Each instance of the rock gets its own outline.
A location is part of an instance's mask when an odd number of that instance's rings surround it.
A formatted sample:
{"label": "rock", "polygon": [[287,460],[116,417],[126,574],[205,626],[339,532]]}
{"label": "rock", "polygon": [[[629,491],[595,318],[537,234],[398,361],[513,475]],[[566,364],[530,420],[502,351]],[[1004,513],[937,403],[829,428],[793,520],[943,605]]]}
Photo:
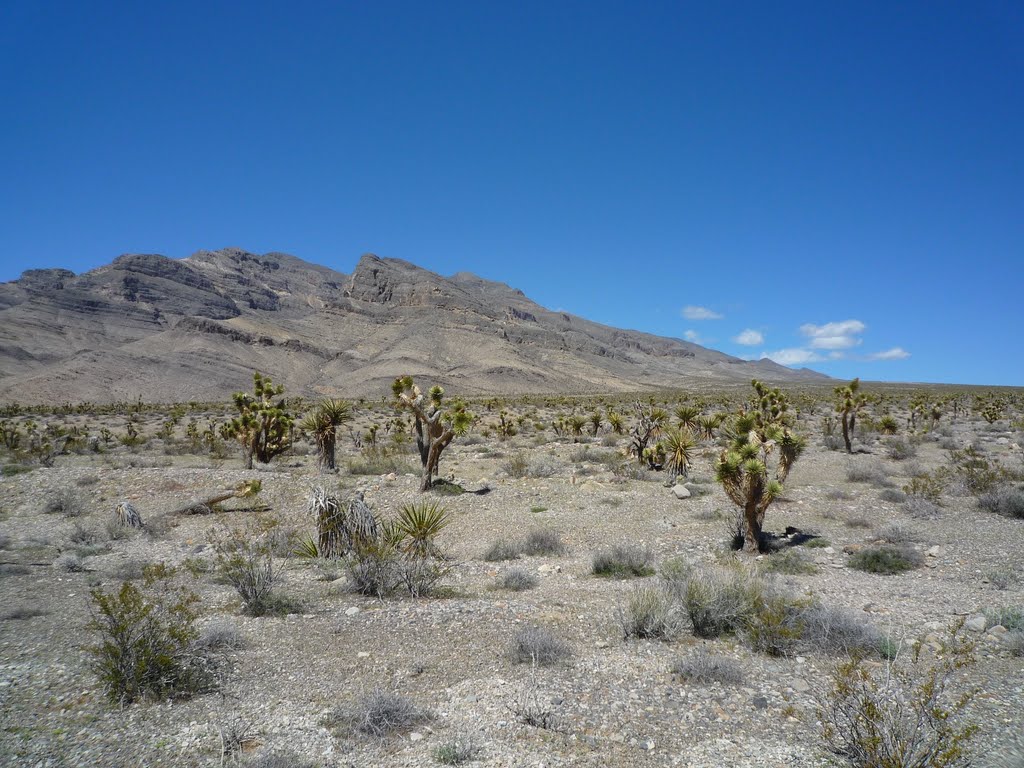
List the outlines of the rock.
{"label": "rock", "polygon": [[677,485],[672,488],[673,493],[677,499],[686,499],[691,497],[691,491],[683,485]]}
{"label": "rock", "polygon": [[987,618],[983,615],[977,615],[966,621],[965,626],[967,629],[973,632],[981,632],[985,631],[987,624]]}
{"label": "rock", "polygon": [[345,616],[354,616],[360,613],[360,607],[352,606],[345,610]]}
{"label": "rock", "polygon": [[834,555],[836,551],[834,547],[830,546],[828,546],[823,549],[823,552],[827,555]]}
{"label": "rock", "polygon": [[860,551],[864,549],[864,545],[860,544],[848,544],[843,547],[843,552],[847,554],[853,554]]}
{"label": "rock", "polygon": [[928,549],[926,554],[929,557],[937,558],[945,556],[945,550],[942,546],[936,545]]}
{"label": "rock", "polygon": [[1003,625],[996,625],[987,630],[987,634],[993,636],[1002,636],[1008,633],[1009,630]]}
{"label": "rock", "polygon": [[415,742],[421,741],[424,737],[423,733],[415,732],[410,733],[410,741]]}
{"label": "rock", "polygon": [[751,702],[756,709],[766,709],[768,706],[768,701],[766,697],[762,696],[759,696],[754,698]]}
{"label": "rock", "polygon": [[801,678],[796,678],[792,681],[791,686],[795,691],[803,693],[810,690],[810,686],[807,681]]}

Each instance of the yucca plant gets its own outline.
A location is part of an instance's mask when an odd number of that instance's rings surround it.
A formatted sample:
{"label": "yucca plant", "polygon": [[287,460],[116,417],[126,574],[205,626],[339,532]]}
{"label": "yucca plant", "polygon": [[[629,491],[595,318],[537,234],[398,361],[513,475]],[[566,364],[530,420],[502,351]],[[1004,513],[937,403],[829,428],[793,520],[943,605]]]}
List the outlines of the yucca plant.
{"label": "yucca plant", "polygon": [[398,409],[411,411],[414,417],[414,428],[422,466],[421,493],[429,490],[437,473],[439,461],[443,451],[456,436],[465,435],[475,418],[467,409],[463,402],[455,400],[446,409],[442,409],[444,390],[439,386],[433,386],[425,396],[410,376],[396,378],[392,385],[393,403]]}
{"label": "yucca plant", "polygon": [[749,553],[758,553],[762,540],[762,525],[767,508],[781,495],[784,483],[793,465],[803,450],[805,441],[790,430],[787,398],[777,389],[771,389],[754,379],[755,394],[750,411],[742,409],[733,418],[727,429],[730,445],[721,453],[716,466],[716,480],[721,484],[728,497],[744,511],[744,550]]}
{"label": "yucca plant", "polygon": [[590,425],[591,436],[596,436],[600,430],[604,422],[603,416],[600,411],[595,409],[589,416],[588,418]]}
{"label": "yucca plant", "polygon": [[898,421],[892,416],[887,414],[880,417],[878,424],[879,432],[884,435],[895,435],[898,431]]}
{"label": "yucca plant", "polygon": [[321,471],[333,471],[336,467],[335,453],[336,449],[336,429],[352,419],[352,410],[350,404],[344,400],[332,399],[323,399],[305,418],[301,424],[301,428],[311,433],[317,448],[318,456],[318,465]]}
{"label": "yucca plant", "polygon": [[723,414],[710,414],[697,417],[697,432],[703,440],[713,440],[715,436],[715,431],[721,426],[723,419]]}
{"label": "yucca plant", "polygon": [[696,431],[698,427],[698,418],[701,416],[700,409],[692,405],[683,404],[674,409],[678,427],[686,430],[692,433]]}
{"label": "yucca plant", "polygon": [[568,427],[570,432],[573,437],[575,443],[582,434],[587,422],[586,418],[581,415],[573,413],[569,416],[567,420]]}
{"label": "yucca plant", "polygon": [[440,557],[440,552],[434,540],[437,536],[450,522],[450,515],[445,507],[435,502],[429,503],[408,504],[402,507],[394,524],[393,536],[397,534],[401,551],[407,556],[415,558]]}
{"label": "yucca plant", "polygon": [[613,410],[609,409],[606,414],[606,418],[610,428],[613,433],[619,435],[623,434],[624,430],[624,423],[622,415]]}
{"label": "yucca plant", "polygon": [[688,428],[680,427],[667,430],[662,437],[660,443],[664,451],[664,464],[669,472],[669,479],[674,482],[680,474],[686,476],[690,467],[692,453],[696,445],[692,432]]}

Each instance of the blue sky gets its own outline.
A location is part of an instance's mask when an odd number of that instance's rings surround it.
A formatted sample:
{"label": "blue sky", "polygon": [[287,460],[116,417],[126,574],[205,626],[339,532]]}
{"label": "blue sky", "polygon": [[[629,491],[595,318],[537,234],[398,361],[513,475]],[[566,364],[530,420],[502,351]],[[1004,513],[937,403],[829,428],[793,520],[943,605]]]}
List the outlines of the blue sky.
{"label": "blue sky", "polygon": [[9,0],[0,7],[0,280],[14,279],[26,268],[56,265],[84,272],[128,251],[175,255],[235,245],[259,252],[278,250],[349,272],[362,252],[402,258],[443,274],[466,270],[519,287],[539,303],[613,325],[696,340],[732,354],[806,364],[833,375],[878,380],[1024,385],[1024,308],[1024,6],[1018,2],[892,3],[467,2],[463,3],[55,3]]}

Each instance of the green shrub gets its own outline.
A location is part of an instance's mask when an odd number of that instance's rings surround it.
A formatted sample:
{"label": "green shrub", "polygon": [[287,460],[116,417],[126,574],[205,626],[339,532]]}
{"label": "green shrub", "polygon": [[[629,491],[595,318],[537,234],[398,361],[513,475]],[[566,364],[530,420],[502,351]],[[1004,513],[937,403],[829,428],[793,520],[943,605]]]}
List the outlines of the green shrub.
{"label": "green shrub", "polygon": [[973,696],[972,690],[957,696],[950,690],[958,671],[974,661],[972,645],[961,638],[960,627],[955,627],[941,655],[927,662],[921,655],[922,645],[918,645],[910,664],[890,662],[877,671],[857,657],[839,665],[834,673],[831,688],[818,702],[817,712],[825,749],[852,765],[885,768],[945,768],[970,765],[965,747],[978,728],[966,720],[967,707]]}
{"label": "green shrub", "polygon": [[891,436],[883,441],[888,457],[896,461],[902,461],[917,456],[917,447],[909,440],[901,437]]}
{"label": "green shrub", "polygon": [[935,504],[939,503],[948,486],[948,475],[941,468],[930,473],[926,472],[911,478],[910,482],[902,488],[907,496],[926,500]]}
{"label": "green shrub", "polygon": [[905,547],[883,545],[863,549],[851,555],[848,561],[849,567],[871,573],[885,575],[892,575],[919,568],[923,563],[923,559],[918,551]]}
{"label": "green shrub", "polygon": [[520,479],[528,476],[530,463],[526,454],[520,451],[512,453],[502,465],[502,469],[510,478]]}
{"label": "green shrub", "polygon": [[123,705],[147,696],[162,698],[186,695],[206,690],[211,679],[204,661],[195,648],[198,632],[195,627],[197,597],[194,593],[169,586],[173,571],[161,565],[147,568],[143,589],[125,581],[119,589],[108,593],[98,588],[91,590],[93,613],[87,628],[99,636],[98,643],[86,648],[92,658],[92,667],[110,700]]}
{"label": "green shrub", "polygon": [[592,563],[592,572],[598,576],[620,579],[651,576],[655,573],[653,566],[654,554],[649,548],[637,545],[616,545],[608,550],[595,553]]}
{"label": "green shrub", "polygon": [[432,754],[434,760],[438,763],[444,765],[459,765],[471,761],[478,756],[481,750],[480,746],[471,734],[461,734],[435,748]]}
{"label": "green shrub", "polygon": [[279,578],[275,565],[270,533],[276,525],[273,521],[257,520],[249,527],[228,529],[216,544],[218,571],[225,581],[233,586],[243,602],[246,612],[253,616],[261,616],[272,612],[275,602],[272,598],[272,592]]}
{"label": "green shrub", "polygon": [[789,548],[788,550],[776,552],[766,557],[761,564],[761,570],[765,573],[792,575],[803,575],[816,573],[818,568],[798,551]]}
{"label": "green shrub", "polygon": [[986,618],[986,629],[999,625],[1011,631],[1024,630],[1024,607],[1001,606],[1001,607],[986,609],[983,612]]}

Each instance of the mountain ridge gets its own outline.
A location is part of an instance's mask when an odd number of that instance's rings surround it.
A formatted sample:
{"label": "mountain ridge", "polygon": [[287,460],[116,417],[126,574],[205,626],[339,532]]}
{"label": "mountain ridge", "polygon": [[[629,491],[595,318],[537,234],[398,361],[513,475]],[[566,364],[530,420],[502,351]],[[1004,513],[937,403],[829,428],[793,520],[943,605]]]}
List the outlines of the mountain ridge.
{"label": "mountain ridge", "polygon": [[814,371],[794,371],[767,360],[746,361],[682,340],[608,326],[538,305],[517,288],[463,271],[445,277],[404,260],[364,254],[349,275],[284,253],[255,254],[240,248],[227,248],[176,259],[158,254],[125,254],[81,275],[59,268],[27,270],[16,280],[0,284],[0,400],[26,402],[81,400],[100,402],[137,398],[155,401],[226,399],[233,390],[248,389],[253,369],[269,374],[292,394],[358,397],[384,393],[395,376],[410,373],[468,395],[637,391],[741,381],[756,377],[785,382],[827,379]]}

